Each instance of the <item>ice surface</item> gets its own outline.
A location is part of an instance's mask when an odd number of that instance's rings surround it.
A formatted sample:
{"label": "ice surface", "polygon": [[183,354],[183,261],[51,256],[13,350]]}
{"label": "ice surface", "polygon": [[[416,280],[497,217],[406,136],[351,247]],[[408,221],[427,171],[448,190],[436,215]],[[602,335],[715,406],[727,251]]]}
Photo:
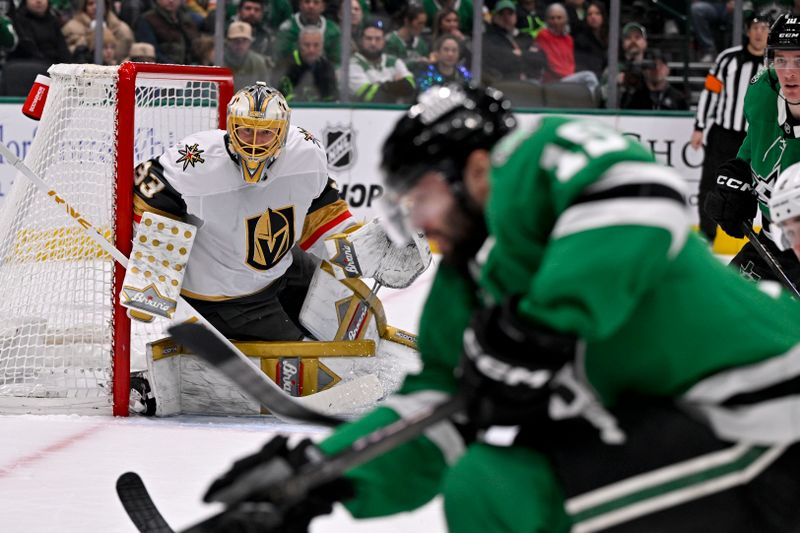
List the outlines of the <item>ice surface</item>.
{"label": "ice surface", "polygon": [[[137,417],[118,419],[102,416],[52,415],[0,416],[0,531],[25,533],[80,532],[131,532],[136,531],[117,499],[114,487],[117,477],[125,471],[136,471],[142,476],[165,517],[174,529],[184,528],[220,509],[201,503],[201,496],[211,480],[228,468],[233,460],[256,450],[278,432],[298,437],[322,438],[329,431],[320,427],[287,424],[270,417],[182,417],[155,419]],[[440,502],[436,500],[419,511],[382,519],[354,521],[341,506],[330,516],[317,519],[312,525],[312,533],[346,532],[438,533],[446,530]],[[430,269],[404,292],[384,289],[379,293],[384,303],[390,324],[416,333],[420,306],[430,284],[432,273]]]}

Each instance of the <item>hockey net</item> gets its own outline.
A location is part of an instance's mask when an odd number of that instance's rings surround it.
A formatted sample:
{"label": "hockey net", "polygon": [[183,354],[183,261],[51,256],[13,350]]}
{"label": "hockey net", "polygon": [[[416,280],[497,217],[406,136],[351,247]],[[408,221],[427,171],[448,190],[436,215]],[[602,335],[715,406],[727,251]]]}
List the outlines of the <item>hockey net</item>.
{"label": "hockey net", "polygon": [[222,68],[126,63],[116,68],[91,65],[54,65],[50,70],[51,83],[44,112],[25,162],[66,204],[59,205],[18,173],[0,212],[0,412],[51,412],[128,414],[129,368],[144,368],[145,343],[163,335],[163,321],[147,324],[129,320],[117,302],[124,271],[91,240],[65,209],[68,204],[128,256],[132,238],[132,204],[133,170],[137,163],[158,155],[190,133],[224,126],[226,105],[233,93],[231,73]]}

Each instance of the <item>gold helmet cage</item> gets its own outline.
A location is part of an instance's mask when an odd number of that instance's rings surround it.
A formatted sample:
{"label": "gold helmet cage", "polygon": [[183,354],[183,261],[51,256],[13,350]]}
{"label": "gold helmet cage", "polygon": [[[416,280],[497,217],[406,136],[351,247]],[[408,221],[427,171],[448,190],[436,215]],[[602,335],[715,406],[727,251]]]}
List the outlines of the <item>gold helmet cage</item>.
{"label": "gold helmet cage", "polygon": [[[268,86],[262,81],[236,92],[228,105],[227,128],[231,148],[238,157],[244,180],[248,183],[255,183],[267,178],[264,169],[277,159],[286,143],[291,111],[282,94],[275,89]],[[269,130],[275,134],[263,140],[263,130]],[[260,132],[262,139],[258,141]]]}

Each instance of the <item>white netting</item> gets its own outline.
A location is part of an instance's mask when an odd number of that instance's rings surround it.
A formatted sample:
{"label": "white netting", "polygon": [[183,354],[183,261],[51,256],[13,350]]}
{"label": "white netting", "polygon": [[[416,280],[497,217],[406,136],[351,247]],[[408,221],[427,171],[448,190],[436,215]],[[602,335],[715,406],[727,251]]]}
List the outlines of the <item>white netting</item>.
{"label": "white netting", "polygon": [[[60,407],[73,412],[88,410],[110,411],[113,369],[113,260],[91,241],[61,207],[19,173],[0,214],[0,411],[16,410],[31,411]],[[115,170],[117,150],[132,149],[117,145],[117,67],[58,65],[50,68],[51,84],[44,114],[25,162],[52,187],[65,201],[114,242],[114,206],[118,177]],[[200,130],[217,128],[219,91],[216,82],[182,79],[151,79],[140,76],[136,84],[134,163],[154,157],[186,135]],[[132,367],[142,368],[145,341],[162,335],[163,324],[146,326],[134,321],[131,346]]]}

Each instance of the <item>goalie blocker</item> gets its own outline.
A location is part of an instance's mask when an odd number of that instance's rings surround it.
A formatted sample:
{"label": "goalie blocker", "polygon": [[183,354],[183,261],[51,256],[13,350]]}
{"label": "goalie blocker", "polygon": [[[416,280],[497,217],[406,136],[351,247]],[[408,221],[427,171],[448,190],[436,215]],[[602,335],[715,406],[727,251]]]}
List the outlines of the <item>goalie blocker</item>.
{"label": "goalie blocker", "polygon": [[138,226],[120,296],[120,304],[127,308],[129,317],[145,322],[151,322],[155,315],[171,319],[176,311],[186,267],[196,233],[196,226],[149,212],[145,212]]}
{"label": "goalie blocker", "polygon": [[[406,374],[419,369],[419,358],[416,348],[416,336],[388,324],[381,302],[362,280],[354,279],[336,280],[332,266],[324,261],[314,274],[300,314],[300,322],[317,340],[299,341],[257,341],[235,342],[236,346],[287,393],[293,396],[308,396],[341,384],[350,386],[352,391],[346,400],[325,409],[328,414],[348,414],[366,409],[398,388]],[[183,414],[245,415],[264,414],[261,406],[207,363],[170,339],[165,339],[148,345],[147,356],[149,382],[156,400],[156,416]]]}

